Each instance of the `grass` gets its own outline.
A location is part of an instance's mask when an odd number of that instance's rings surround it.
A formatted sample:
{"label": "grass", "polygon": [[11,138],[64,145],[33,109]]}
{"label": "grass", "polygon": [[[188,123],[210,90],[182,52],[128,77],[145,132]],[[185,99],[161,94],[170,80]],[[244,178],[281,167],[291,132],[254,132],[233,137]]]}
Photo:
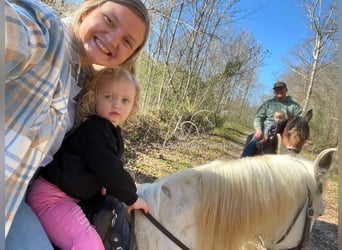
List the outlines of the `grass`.
{"label": "grass", "polygon": [[213,135],[221,136],[222,137],[228,140],[233,141],[237,141],[241,140],[241,137],[246,137],[246,133],[247,135],[251,130],[251,129],[246,127],[242,127],[242,125],[239,125],[231,123],[225,123],[222,127],[216,128],[213,129],[212,134]]}
{"label": "grass", "polygon": [[336,184],[338,184],[338,174],[337,174],[333,172],[332,173],[328,173],[327,178],[328,179],[332,182]]}

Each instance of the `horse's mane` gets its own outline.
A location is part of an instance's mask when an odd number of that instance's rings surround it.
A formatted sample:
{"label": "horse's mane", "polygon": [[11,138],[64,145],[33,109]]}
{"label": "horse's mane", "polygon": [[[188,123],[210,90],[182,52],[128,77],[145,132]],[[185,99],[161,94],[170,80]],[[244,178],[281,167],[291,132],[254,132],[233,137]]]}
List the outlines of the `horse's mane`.
{"label": "horse's mane", "polygon": [[295,209],[305,202],[307,191],[316,192],[317,186],[313,175],[313,171],[309,169],[309,165],[295,157],[287,156],[268,156],[250,157],[244,158],[237,161],[231,161],[227,162],[217,161],[208,164],[194,169],[201,171],[200,187],[201,197],[199,213],[198,217],[199,221],[198,243],[196,249],[237,249],[246,241],[261,233],[264,237],[280,224],[282,219],[292,217]]}

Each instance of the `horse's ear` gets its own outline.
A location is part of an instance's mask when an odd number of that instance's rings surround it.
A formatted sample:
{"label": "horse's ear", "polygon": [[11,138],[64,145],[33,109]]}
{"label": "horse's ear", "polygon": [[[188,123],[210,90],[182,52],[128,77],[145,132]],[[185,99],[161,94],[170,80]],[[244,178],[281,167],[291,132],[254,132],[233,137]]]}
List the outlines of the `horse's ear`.
{"label": "horse's ear", "polygon": [[287,109],[287,120],[290,121],[294,118],[292,117],[294,117],[292,113],[290,113]]}
{"label": "horse's ear", "polygon": [[306,122],[309,123],[313,116],[313,110],[311,109],[308,111],[307,112],[304,119],[305,119]]}
{"label": "horse's ear", "polygon": [[333,157],[334,153],[338,150],[335,148],[331,148],[323,150],[320,154],[319,154],[314,162],[315,176],[316,179],[319,179],[327,173],[332,169]]}

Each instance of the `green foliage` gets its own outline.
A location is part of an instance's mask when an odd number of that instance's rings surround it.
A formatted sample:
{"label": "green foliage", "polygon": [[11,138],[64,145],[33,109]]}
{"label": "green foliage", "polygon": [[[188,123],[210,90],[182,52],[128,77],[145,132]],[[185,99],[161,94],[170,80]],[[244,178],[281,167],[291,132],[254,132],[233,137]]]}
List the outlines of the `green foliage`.
{"label": "green foliage", "polygon": [[239,60],[241,59],[237,57],[235,57],[234,60],[230,61],[228,61],[223,72],[223,75],[228,78],[231,77],[232,77],[237,74],[238,74],[241,69],[241,68],[243,65],[243,61]]}
{"label": "green foliage", "polygon": [[155,143],[164,144],[170,141],[174,141],[185,136],[197,136],[208,132],[215,127],[214,123],[211,121],[212,117],[212,112],[207,110],[202,110],[197,112],[193,112],[188,110],[178,110],[179,112],[175,113],[175,109],[169,109],[154,111],[150,111],[145,115],[138,116],[135,123],[126,124],[123,131],[130,144],[136,144]]}
{"label": "green foliage", "polygon": [[143,144],[152,142],[157,143],[162,143],[166,135],[165,133],[167,125],[155,115],[154,116],[152,112],[147,115],[143,116],[137,116],[135,123],[128,123],[124,125],[123,133],[130,143],[135,144],[139,144],[143,145]]}
{"label": "green foliage", "polygon": [[226,121],[221,126],[217,127],[214,128],[211,132],[212,135],[215,135],[220,136],[228,140],[237,141],[242,137],[245,137],[247,132],[251,129],[249,129],[244,126],[240,124],[231,123]]}

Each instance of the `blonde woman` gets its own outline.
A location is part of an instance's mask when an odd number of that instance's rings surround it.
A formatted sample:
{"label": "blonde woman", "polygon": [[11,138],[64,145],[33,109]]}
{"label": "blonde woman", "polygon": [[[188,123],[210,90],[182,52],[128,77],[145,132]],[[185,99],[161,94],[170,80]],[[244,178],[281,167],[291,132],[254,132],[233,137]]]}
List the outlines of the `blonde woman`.
{"label": "blonde woman", "polygon": [[5,58],[6,63],[5,74],[5,223],[6,250],[35,249],[47,250],[52,248],[34,214],[24,201],[27,188],[38,167],[44,166],[50,162],[63,141],[64,135],[74,126],[76,103],[75,98],[82,87],[83,80],[93,73],[92,64],[110,67],[122,67],[134,72],[135,62],[148,37],[149,27],[149,19],[147,11],[143,3],[139,0],[84,0],[74,17],[74,25],[65,25],[61,20],[57,12],[38,0],[5,0]]}

